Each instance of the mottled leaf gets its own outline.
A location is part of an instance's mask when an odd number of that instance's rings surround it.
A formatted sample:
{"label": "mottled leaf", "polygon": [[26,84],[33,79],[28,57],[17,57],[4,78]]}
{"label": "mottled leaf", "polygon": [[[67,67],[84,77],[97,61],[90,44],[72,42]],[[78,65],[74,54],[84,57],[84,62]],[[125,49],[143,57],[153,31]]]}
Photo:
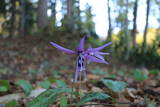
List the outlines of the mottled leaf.
{"label": "mottled leaf", "polygon": [[148,77],[142,70],[137,69],[133,72],[134,74],[134,76],[135,80],[142,81],[146,80]]}
{"label": "mottled leaf", "polygon": [[58,87],[67,87],[66,83],[62,80],[56,80],[56,85],[57,83]]}
{"label": "mottled leaf", "polygon": [[106,75],[107,73],[102,70],[103,69],[97,68],[91,71],[93,74],[100,75]]}
{"label": "mottled leaf", "polygon": [[17,85],[21,87],[24,91],[26,95],[29,95],[32,90],[32,86],[28,81],[24,80],[20,80],[16,82]]}
{"label": "mottled leaf", "polygon": [[116,81],[104,79],[100,80],[102,81],[104,85],[110,89],[115,92],[120,92],[124,90],[126,88],[127,84],[124,82],[120,81]]}
{"label": "mottled leaf", "polygon": [[27,106],[25,107],[46,107],[50,104],[54,103],[55,102],[57,97],[58,97],[63,93],[71,93],[71,89],[67,88],[57,88],[55,89],[49,89],[38,96],[33,100],[25,105]]}
{"label": "mottled leaf", "polygon": [[78,105],[84,104],[90,101],[95,100],[103,100],[109,98],[110,96],[106,94],[99,92],[94,92],[92,93],[88,93],[83,97],[81,98],[78,104],[80,104]]}
{"label": "mottled leaf", "polygon": [[43,88],[48,89],[49,88],[51,84],[49,80],[43,80],[45,81],[37,82],[39,83],[37,84]]}
{"label": "mottled leaf", "polygon": [[10,89],[10,85],[8,80],[0,80],[0,92],[5,92],[9,90]]}

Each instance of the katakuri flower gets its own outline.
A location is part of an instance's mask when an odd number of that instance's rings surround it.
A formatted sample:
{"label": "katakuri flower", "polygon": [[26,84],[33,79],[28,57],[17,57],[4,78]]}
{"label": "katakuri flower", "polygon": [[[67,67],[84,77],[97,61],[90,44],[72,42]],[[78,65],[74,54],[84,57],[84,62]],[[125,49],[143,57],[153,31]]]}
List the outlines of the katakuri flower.
{"label": "katakuri flower", "polygon": [[85,49],[84,46],[84,42],[86,37],[83,37],[80,41],[80,42],[76,49],[75,50],[75,51],[65,48],[53,42],[50,42],[53,46],[67,54],[75,54],[77,56],[76,59],[76,69],[75,78],[75,82],[77,82],[78,78],[79,72],[82,72],[83,78],[84,79],[86,79],[85,64],[86,61],[92,62],[96,62],[101,63],[108,64],[107,60],[106,62],[103,56],[104,55],[109,55],[109,53],[104,52],[100,52],[100,50],[104,49],[104,48],[112,43],[113,42],[110,42],[104,45],[97,48],[91,48]]}

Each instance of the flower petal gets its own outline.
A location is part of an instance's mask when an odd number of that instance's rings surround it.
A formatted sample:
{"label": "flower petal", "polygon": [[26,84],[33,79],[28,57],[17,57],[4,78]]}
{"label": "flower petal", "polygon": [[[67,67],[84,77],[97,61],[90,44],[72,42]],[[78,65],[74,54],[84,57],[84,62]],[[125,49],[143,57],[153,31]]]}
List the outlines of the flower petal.
{"label": "flower petal", "polygon": [[105,60],[103,56],[100,55],[95,53],[94,56],[98,58],[98,59]]}
{"label": "flower petal", "polygon": [[84,51],[84,43],[86,36],[84,36],[80,41],[80,42],[77,48],[78,51]]}
{"label": "flower petal", "polygon": [[63,47],[53,42],[50,42],[53,46],[62,51],[65,53],[70,54],[75,54],[75,51],[73,51],[69,49]]}
{"label": "flower petal", "polygon": [[93,48],[93,51],[99,51],[106,47],[107,46],[113,43],[111,42],[110,42],[106,44],[97,48]]}
{"label": "flower petal", "polygon": [[101,52],[96,52],[97,54],[104,55],[109,55],[111,53]]}
{"label": "flower petal", "polygon": [[97,62],[99,63],[110,64],[104,60],[99,59],[93,56],[88,55],[86,58],[92,62]]}

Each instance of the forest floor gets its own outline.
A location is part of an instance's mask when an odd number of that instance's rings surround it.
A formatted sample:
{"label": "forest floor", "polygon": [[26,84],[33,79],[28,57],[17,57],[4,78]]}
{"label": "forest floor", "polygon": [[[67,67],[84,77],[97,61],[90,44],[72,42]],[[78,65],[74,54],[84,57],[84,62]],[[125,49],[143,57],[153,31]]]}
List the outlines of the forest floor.
{"label": "forest floor", "polygon": [[[47,88],[53,88],[58,87],[56,83],[51,81],[56,79],[64,81],[68,87],[71,87],[72,82],[74,78],[75,66],[75,56],[65,54],[59,51],[50,45],[49,41],[45,41],[41,38],[33,37],[24,37],[26,38],[8,39],[0,39],[0,106],[7,103],[12,100],[16,100],[19,106],[22,107],[29,101],[37,95],[24,95],[24,90],[16,85],[17,81],[21,80],[25,80],[29,82],[33,88],[32,91],[36,90],[36,94]],[[82,82],[81,93],[90,92],[103,92],[108,94],[113,99],[102,100],[104,101],[95,100],[89,103],[94,103],[98,104],[91,107],[155,107],[160,107],[160,72],[154,69],[150,70],[145,68],[139,68],[131,66],[121,63],[121,61],[115,61],[111,53],[111,56],[107,56],[108,58],[109,65],[100,64],[94,63],[87,65],[87,81]],[[101,81],[101,79],[109,79],[115,81],[122,81],[128,84],[126,88],[121,92],[115,92],[104,85]],[[5,82],[2,80],[8,80],[10,87],[7,91],[1,89],[3,83]],[[52,107],[59,107],[60,105],[58,101],[48,106]],[[41,82],[47,81],[45,80],[50,80],[50,85],[48,87]],[[90,107],[89,105],[84,107]],[[43,84],[39,84],[40,82]],[[11,97],[13,94],[13,98]],[[63,46],[67,47],[66,45]]]}

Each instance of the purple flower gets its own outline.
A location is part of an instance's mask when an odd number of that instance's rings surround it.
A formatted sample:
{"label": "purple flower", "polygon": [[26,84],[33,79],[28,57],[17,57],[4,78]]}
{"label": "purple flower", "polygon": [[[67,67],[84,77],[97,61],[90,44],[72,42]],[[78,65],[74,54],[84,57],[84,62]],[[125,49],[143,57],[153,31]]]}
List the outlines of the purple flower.
{"label": "purple flower", "polygon": [[91,62],[96,62],[101,63],[108,64],[107,60],[106,62],[103,56],[104,55],[109,55],[109,53],[101,52],[99,51],[103,49],[104,49],[104,48],[112,43],[113,42],[110,42],[104,45],[97,48],[91,48],[85,49],[84,46],[84,42],[86,37],[83,37],[80,41],[80,42],[75,51],[68,49],[58,45],[59,44],[53,43],[55,42],[50,42],[53,46],[67,54],[75,54],[77,56],[76,61],[76,69],[75,78],[75,82],[77,82],[78,78],[79,72],[82,72],[83,78],[84,79],[86,79],[85,64],[86,60],[90,61]]}

